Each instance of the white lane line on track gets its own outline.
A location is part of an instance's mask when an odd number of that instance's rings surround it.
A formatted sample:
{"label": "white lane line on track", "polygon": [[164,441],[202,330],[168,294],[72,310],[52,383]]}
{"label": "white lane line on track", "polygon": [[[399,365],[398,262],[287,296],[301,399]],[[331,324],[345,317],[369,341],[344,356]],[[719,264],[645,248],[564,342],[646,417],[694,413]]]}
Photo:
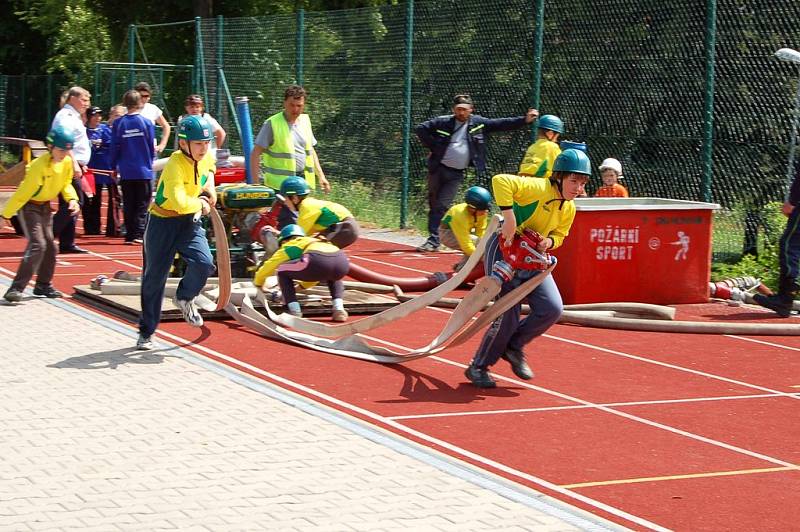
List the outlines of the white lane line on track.
{"label": "white lane line on track", "polygon": [[[530,384],[520,380],[510,378],[500,375],[494,375],[495,380],[501,380],[550,395],[611,414],[682,436],[748,456],[782,466],[800,469],[800,465],[795,464],[706,437],[625,412],[575,397],[567,394]],[[395,343],[364,335],[359,335],[395,348],[411,351],[412,349]],[[436,356],[429,357],[443,363],[463,368],[467,368],[465,364],[453,361]],[[776,392],[775,395],[788,395]]]}
{"label": "white lane line on track", "polygon": [[792,393],[776,390],[762,386],[741,381],[689,368],[646,358],[578,341],[560,337],[544,334],[543,336],[559,341],[618,356],[680,371],[749,388],[794,399],[800,400],[800,396]]}
{"label": "white lane line on track", "polygon": [[[398,416],[387,417],[394,420],[448,417],[505,414],[528,413],[554,411],[572,410],[594,408],[590,405],[571,405],[567,406],[537,407],[528,408],[454,412]],[[641,406],[668,404],[677,404],[731,400],[773,398],[782,396],[774,394],[758,394],[756,395],[724,396],[680,399],[623,402],[609,403],[599,403],[599,406],[610,407]]]}
{"label": "white lane line on track", "polygon": [[608,513],[658,532],[670,532],[668,529],[619,509],[570,490],[562,488],[558,485],[495,461],[406,426],[373,412],[336,398],[239,360],[235,358],[197,344],[193,344],[188,340],[170,333],[159,331],[158,335],[186,345],[191,351],[204,353],[218,358],[238,367],[299,391],[303,393],[384,424],[396,430],[410,435],[421,440],[448,450],[458,455],[553,491]]}
{"label": "white lane line on track", "polygon": [[735,335],[723,335],[730,338],[759,344],[777,348],[800,352],[800,348],[789,346],[784,345],[757,339]]}

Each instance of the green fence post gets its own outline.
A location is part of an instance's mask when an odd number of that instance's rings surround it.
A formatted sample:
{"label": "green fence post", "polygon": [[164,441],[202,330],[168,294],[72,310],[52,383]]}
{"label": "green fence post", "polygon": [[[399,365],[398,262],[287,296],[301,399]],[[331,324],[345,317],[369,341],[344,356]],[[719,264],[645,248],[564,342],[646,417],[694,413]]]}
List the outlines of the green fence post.
{"label": "green fence post", "polygon": [[406,0],[406,48],[405,67],[403,133],[402,160],[401,195],[400,228],[406,228],[408,215],[408,201],[410,162],[410,151],[412,103],[413,41],[414,4],[413,0]]}
{"label": "green fence post", "polygon": [[296,83],[302,86],[304,81],[304,24],[304,10],[302,7],[297,10],[296,49]]}
{"label": "green fence post", "polygon": [[112,70],[110,74],[110,97],[112,105],[116,105],[116,71]]}
{"label": "green fence post", "polygon": [[[534,33],[535,37],[534,44],[535,48],[534,53],[534,62],[532,106],[537,109],[539,108],[541,99],[541,81],[542,73],[543,51],[544,15],[544,0],[535,0],[535,29]],[[537,131],[535,122],[531,127],[531,139],[535,141]]]}
{"label": "green fence post", "polygon": [[195,17],[196,39],[197,44],[198,76],[198,87],[202,90],[197,92],[202,94],[204,102],[208,102],[208,97],[204,57],[204,50],[202,32],[202,17]]}
{"label": "green fence post", "polygon": [[703,174],[701,186],[701,200],[709,203],[712,198],[711,186],[713,173],[713,138],[714,116],[715,60],[716,26],[716,0],[706,0],[705,64],[706,83],[704,113],[703,160]]}
{"label": "green fence post", "polygon": [[136,28],[134,24],[130,24],[129,27],[129,33],[128,38],[129,42],[128,53],[128,61],[131,65],[129,70],[128,89],[132,89],[134,85],[134,80],[135,72],[133,64],[135,63],[135,42]]}
{"label": "green fence post", "polygon": [[223,49],[224,43],[224,36],[223,32],[224,28],[224,17],[218,14],[217,19],[217,61],[216,59],[217,67],[217,72],[216,89],[214,113],[221,118],[221,101],[222,93],[220,85],[221,79],[219,68],[222,67],[224,59]]}

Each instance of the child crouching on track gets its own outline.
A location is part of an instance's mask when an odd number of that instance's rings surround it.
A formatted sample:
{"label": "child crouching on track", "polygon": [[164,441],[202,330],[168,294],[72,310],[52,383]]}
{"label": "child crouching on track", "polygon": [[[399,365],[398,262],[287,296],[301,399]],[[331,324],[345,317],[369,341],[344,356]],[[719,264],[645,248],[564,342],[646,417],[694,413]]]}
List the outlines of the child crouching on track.
{"label": "child crouching on track", "polygon": [[[499,294],[503,296],[536,274],[538,270],[519,270],[514,273],[503,259],[501,245],[512,243],[517,232],[527,229],[537,232],[542,238],[536,248],[540,253],[559,247],[567,236],[576,212],[573,200],[584,192],[591,170],[591,164],[586,154],[579,150],[567,149],[559,155],[555,162],[553,174],[550,179],[531,179],[515,175],[501,174],[493,177],[492,184],[495,200],[504,218],[500,234],[493,234],[487,245],[484,261],[487,274],[499,269],[508,272]],[[529,315],[520,321],[521,302],[507,311],[491,325],[483,337],[479,348],[465,374],[477,388],[490,388],[496,385],[488,370],[501,357],[509,362],[515,375],[523,380],[531,379],[533,375],[525,359],[524,347],[551,327],[560,318],[563,308],[562,299],[552,275],[548,275],[526,298],[531,310]]]}
{"label": "child crouching on track", "polygon": [[341,249],[345,248],[357,240],[359,233],[359,226],[350,211],[340,204],[315,198],[309,196],[310,188],[304,178],[297,176],[292,176],[287,178],[282,182],[280,191],[297,213],[296,224],[300,226],[307,235],[317,233]]}
{"label": "child crouching on track", "polygon": [[253,281],[257,287],[262,287],[268,277],[277,270],[278,283],[289,314],[302,318],[302,312],[296,296],[294,281],[327,282],[332,300],[332,321],[343,322],[349,317],[343,303],[344,284],[342,280],[349,270],[349,261],[344,252],[330,242],[314,237],[307,236],[299,225],[289,224],[280,231],[278,241],[281,247],[258,268]]}
{"label": "child crouching on track", "polygon": [[454,205],[446,213],[439,226],[440,242],[449,248],[460,250],[464,253],[464,257],[454,265],[454,270],[458,271],[475,250],[476,243],[484,235],[488,222],[488,211],[491,200],[491,195],[488,190],[478,186],[472,186],[465,192],[465,202]]}
{"label": "child crouching on track", "polygon": [[9,289],[4,296],[5,300],[12,303],[22,301],[23,291],[35,272],[37,277],[33,293],[38,296],[53,298],[62,297],[62,293],[55,289],[52,284],[56,261],[57,248],[54,242],[53,227],[53,215],[50,204],[52,200],[60,195],[68,204],[68,209],[71,215],[79,213],[78,195],[72,185],[73,171],[73,161],[69,154],[74,142],[74,136],[63,127],[56,127],[47,134],[46,141],[49,151],[31,162],[26,169],[25,177],[6,205],[0,218],[0,229],[12,216],[17,215],[28,242],[15,277]]}
{"label": "child crouching on track", "polygon": [[150,216],[145,230],[143,251],[144,265],[141,287],[141,312],[137,348],[143,350],[153,349],[151,338],[159,323],[166,282],[176,253],[180,253],[187,264],[186,272],[178,285],[173,302],[181,311],[185,321],[194,327],[202,327],[203,319],[195,305],[195,299],[215,269],[206,235],[200,221],[201,215],[208,215],[216,202],[214,183],[215,163],[208,150],[212,136],[211,126],[202,117],[191,115],[181,121],[178,128],[180,150],[171,155],[159,179],[154,200],[150,207]]}

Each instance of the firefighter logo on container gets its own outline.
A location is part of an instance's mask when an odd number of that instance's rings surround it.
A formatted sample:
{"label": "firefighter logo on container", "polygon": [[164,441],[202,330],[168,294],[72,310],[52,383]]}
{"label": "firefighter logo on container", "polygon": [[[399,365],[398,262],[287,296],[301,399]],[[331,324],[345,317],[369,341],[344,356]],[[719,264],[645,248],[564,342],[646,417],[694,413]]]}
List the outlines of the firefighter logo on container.
{"label": "firefighter logo on container", "polygon": [[690,237],[682,231],[677,231],[677,240],[669,244],[674,245],[679,247],[675,255],[674,260],[676,261],[685,260],[687,259],[690,243]]}
{"label": "firefighter logo on container", "polygon": [[660,238],[656,237],[651,237],[648,241],[648,247],[652,250],[654,251],[660,248],[661,244]]}

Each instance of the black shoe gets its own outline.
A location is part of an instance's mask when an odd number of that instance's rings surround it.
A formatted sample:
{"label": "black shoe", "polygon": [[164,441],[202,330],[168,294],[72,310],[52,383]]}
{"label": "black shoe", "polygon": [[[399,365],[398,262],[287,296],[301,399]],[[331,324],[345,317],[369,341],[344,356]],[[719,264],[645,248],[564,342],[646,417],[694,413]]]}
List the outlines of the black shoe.
{"label": "black shoe", "polygon": [[425,243],[415,249],[421,252],[437,252],[440,246],[434,242],[430,241],[426,241]]}
{"label": "black shoe", "polygon": [[477,367],[472,365],[472,364],[465,369],[465,376],[471,381],[473,385],[479,388],[492,388],[496,387],[496,383],[492,378],[487,369]]}
{"label": "black shoe", "polygon": [[33,294],[37,296],[43,296],[49,298],[62,298],[63,294],[51,286],[43,288],[38,287],[34,287]]}
{"label": "black shoe", "polygon": [[760,305],[776,312],[779,317],[785,318],[790,316],[793,305],[793,299],[784,296],[778,295],[767,296],[762,294],[755,294],[753,297],[754,301]]}
{"label": "black shoe", "polygon": [[510,363],[513,373],[519,378],[525,380],[529,380],[533,378],[533,373],[526,361],[524,353],[521,351],[513,349],[509,349],[500,357],[502,358]]}
{"label": "black shoe", "polygon": [[85,249],[81,248],[77,246],[72,246],[72,247],[64,249],[60,249],[59,252],[61,254],[78,254],[89,253],[89,251]]}
{"label": "black shoe", "polygon": [[11,303],[21,302],[23,298],[23,294],[20,290],[10,289],[5,293],[4,298],[5,300]]}

